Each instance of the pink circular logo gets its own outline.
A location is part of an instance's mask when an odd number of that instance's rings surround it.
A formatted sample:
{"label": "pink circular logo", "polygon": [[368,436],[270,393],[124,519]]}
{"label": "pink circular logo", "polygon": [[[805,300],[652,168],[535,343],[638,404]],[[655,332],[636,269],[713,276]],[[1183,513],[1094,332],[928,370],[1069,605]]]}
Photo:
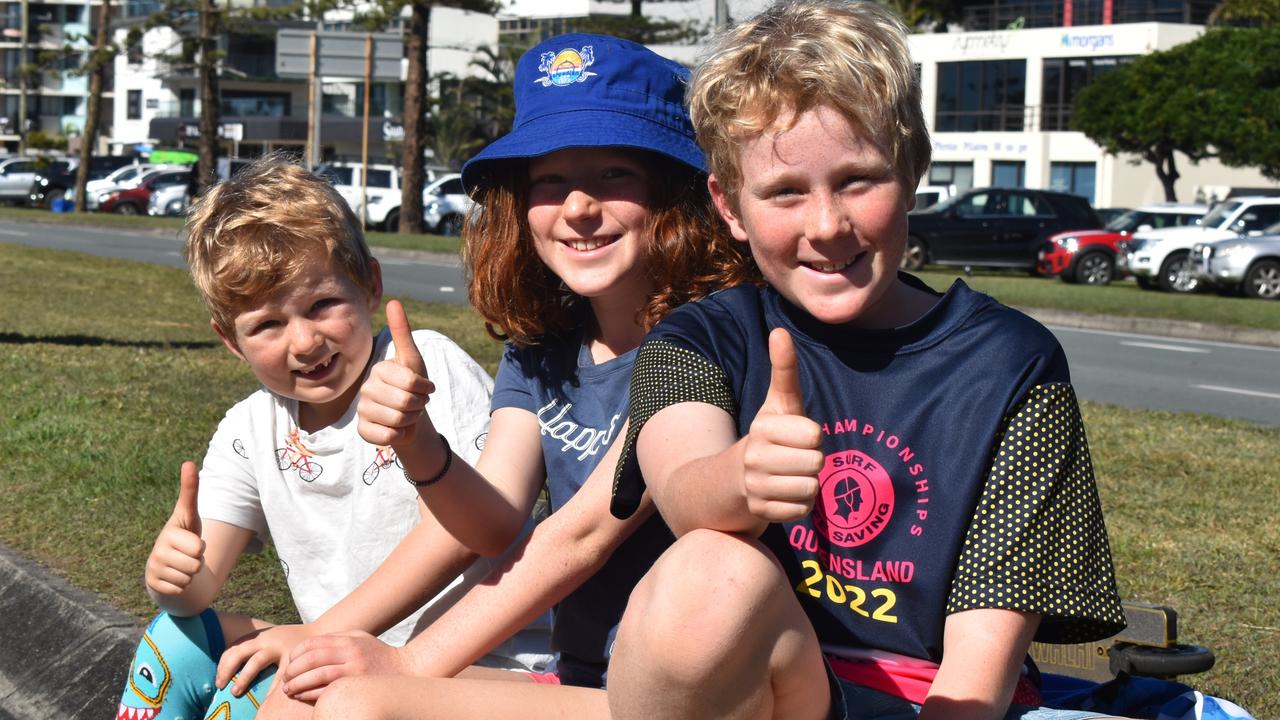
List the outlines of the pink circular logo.
{"label": "pink circular logo", "polygon": [[859,451],[849,450],[827,456],[825,465],[819,475],[820,489],[813,514],[817,530],[837,545],[851,547],[863,545],[878,536],[888,524],[894,507],[894,491],[891,478],[882,466],[871,457]]}

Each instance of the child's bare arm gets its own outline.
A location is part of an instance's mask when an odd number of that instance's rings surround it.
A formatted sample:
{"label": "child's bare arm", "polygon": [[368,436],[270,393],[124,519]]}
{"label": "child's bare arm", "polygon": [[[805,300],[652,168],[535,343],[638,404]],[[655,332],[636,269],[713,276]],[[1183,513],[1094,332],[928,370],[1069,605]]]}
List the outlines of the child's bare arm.
{"label": "child's bare arm", "polygon": [[920,715],[921,720],[943,718],[959,720],[1002,717],[1009,707],[1027,651],[1040,621],[1040,615],[1001,609],[977,609],[950,614],[945,622],[943,660]]}
{"label": "child's bare arm", "polygon": [[[444,527],[474,552],[492,557],[506,550],[522,530],[543,478],[537,419],[530,412],[505,408],[494,413],[485,450],[476,469],[454,456],[444,477],[418,491]],[[412,339],[410,324],[399,301],[387,302],[387,320],[396,350],[396,358],[376,364],[362,388],[358,409],[360,434],[371,444],[391,446],[396,452],[408,477],[421,481],[434,477],[445,467],[448,455],[425,409],[432,387],[425,364]]]}
{"label": "child's bare arm", "polygon": [[194,463],[186,462],[181,466],[179,495],[173,512],[158,536],[146,564],[145,579],[148,592],[157,606],[175,616],[186,617],[198,614],[209,607],[221,589],[240,555],[252,539],[253,532],[219,521],[202,522],[197,510],[198,472]]}
{"label": "child's bare arm", "polygon": [[646,422],[635,447],[641,470],[659,511],[677,536],[698,528],[758,535],[768,523],[801,518],[811,510],[818,487],[817,472],[822,468],[821,433],[818,424],[804,416],[795,355],[788,333],[777,329],[770,335],[770,355],[773,367],[770,389],[746,436],[738,440],[733,419],[727,412],[711,405],[685,402],[662,409]]}

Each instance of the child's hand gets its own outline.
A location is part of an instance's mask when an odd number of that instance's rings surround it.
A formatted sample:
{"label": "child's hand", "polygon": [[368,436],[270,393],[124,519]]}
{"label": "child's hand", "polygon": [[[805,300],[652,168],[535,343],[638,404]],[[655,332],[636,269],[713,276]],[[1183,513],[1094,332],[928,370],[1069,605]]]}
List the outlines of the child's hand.
{"label": "child's hand", "polygon": [[231,693],[238,697],[252,687],[254,681],[263,670],[273,665],[277,666],[280,673],[285,671],[290,652],[300,643],[312,635],[312,626],[293,624],[270,627],[244,637],[227,648],[218,662],[215,681],[218,688],[223,688],[234,678]]}
{"label": "child's hand", "polygon": [[772,367],[771,384],[763,404],[751,425],[744,449],[743,494],[751,514],[770,522],[782,522],[802,518],[811,511],[819,488],[817,475],[825,461],[821,450],[821,428],[815,421],[805,417],[794,345],[786,330],[774,329],[769,338],[769,350]]}
{"label": "child's hand", "polygon": [[205,542],[201,537],[201,522],[197,511],[198,473],[195,463],[186,462],[181,466],[179,495],[172,514],[157,538],[147,562],[145,575],[148,588],[159,596],[177,596],[182,594],[204,563]]}
{"label": "child's hand", "polygon": [[412,337],[412,331],[402,305],[398,301],[390,300],[386,308],[387,322],[395,349],[395,358],[375,364],[361,390],[361,398],[357,408],[359,417],[358,432],[369,444],[392,447],[403,457],[402,448],[412,447],[415,439],[422,437],[425,442],[437,443],[433,427],[424,410],[434,387],[427,375],[425,364]]}
{"label": "child's hand", "polygon": [[286,695],[301,702],[314,703],[329,685],[341,677],[363,675],[413,675],[412,669],[403,657],[400,649],[389,645],[366,632],[354,631],[319,636],[306,640],[294,650],[282,675],[284,681],[283,690]]}

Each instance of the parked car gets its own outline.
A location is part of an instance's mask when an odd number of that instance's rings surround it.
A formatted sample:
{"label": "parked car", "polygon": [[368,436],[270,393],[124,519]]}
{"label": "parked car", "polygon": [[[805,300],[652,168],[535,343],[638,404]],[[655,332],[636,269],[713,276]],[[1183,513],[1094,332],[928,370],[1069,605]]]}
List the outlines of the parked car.
{"label": "parked car", "polygon": [[1207,205],[1163,203],[1130,210],[1111,221],[1103,229],[1065,232],[1053,235],[1040,251],[1037,272],[1047,276],[1059,276],[1064,282],[1104,285],[1116,277],[1116,264],[1119,243],[1130,237],[1133,233],[1168,227],[1194,225],[1208,210]]}
{"label": "parked car", "polygon": [[188,186],[193,180],[195,174],[187,169],[151,170],[135,187],[105,192],[99,195],[98,211],[130,215],[135,215],[146,211],[152,193],[161,188],[176,185]]}
{"label": "parked car", "polygon": [[428,185],[424,192],[424,226],[436,234],[452,236],[459,235],[466,215],[474,203],[464,191],[460,174],[450,173],[442,176]]}
{"label": "parked car", "polygon": [[[65,162],[55,162],[36,172],[28,192],[28,203],[36,207],[47,207],[56,199],[63,198],[67,190],[74,190],[80,160],[73,158]],[[88,180],[92,181],[104,178],[121,168],[138,164],[137,158],[130,156],[103,156],[90,158]]]}
{"label": "parked car", "polygon": [[1131,208],[1113,207],[1106,208],[1097,208],[1096,211],[1104,225],[1108,225],[1114,220],[1131,211]]}
{"label": "parked car", "polygon": [[185,184],[164,185],[156,188],[151,194],[148,200],[147,214],[153,216],[174,216],[183,215],[190,203],[193,191],[194,175],[192,181]]}
{"label": "parked car", "polygon": [[955,195],[956,191],[955,185],[938,186],[930,185],[922,185],[917,188],[915,195],[916,204],[914,210],[923,210],[932,206]]}
{"label": "parked car", "polygon": [[1052,235],[1062,231],[1103,227],[1088,200],[1082,197],[1055,191],[1013,188],[981,188],[964,192],[926,209],[909,214],[907,247],[902,263],[903,269],[916,270],[929,263],[965,266],[1014,268],[1034,272],[1041,246]]}
{"label": "parked car", "polygon": [[117,189],[126,189],[136,186],[147,173],[164,167],[147,163],[124,166],[100,179],[90,180],[86,185],[86,207],[91,210],[97,209],[98,203],[98,198],[104,194]]}
{"label": "parked car", "polygon": [[49,168],[68,164],[65,160],[45,158],[19,157],[13,157],[0,161],[0,202],[27,203],[31,186],[35,179],[37,171],[43,168]]}
{"label": "parked car", "polygon": [[1185,293],[1196,291],[1202,285],[1199,277],[1193,273],[1189,258],[1192,247],[1197,244],[1262,235],[1263,229],[1280,222],[1280,197],[1256,196],[1235,197],[1216,205],[1196,226],[1168,228],[1135,233],[1133,238],[1125,243],[1120,262],[1121,269],[1134,275],[1141,288]]}
{"label": "parked car", "polygon": [[1243,293],[1246,297],[1275,300],[1280,299],[1280,223],[1264,229],[1263,235],[1256,237],[1240,237],[1194,245],[1190,255],[1192,272],[1200,282],[1226,291]]}
{"label": "parked car", "polygon": [[365,181],[367,189],[362,200],[361,193],[362,178],[361,174],[362,164],[358,162],[330,162],[316,166],[315,173],[328,179],[348,203],[358,217],[363,203],[366,207],[365,224],[370,227],[392,230],[398,229],[399,209],[401,197],[401,172],[398,167],[387,164],[370,164]]}

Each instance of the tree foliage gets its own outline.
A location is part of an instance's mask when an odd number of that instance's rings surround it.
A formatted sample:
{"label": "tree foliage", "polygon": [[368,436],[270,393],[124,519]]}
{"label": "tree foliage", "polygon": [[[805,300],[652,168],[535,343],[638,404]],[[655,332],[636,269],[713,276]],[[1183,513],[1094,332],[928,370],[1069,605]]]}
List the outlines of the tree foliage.
{"label": "tree foliage", "polygon": [[1228,165],[1257,167],[1269,177],[1280,178],[1280,58],[1280,31],[1273,28],[1223,28],[1210,30],[1197,40],[1140,58],[1098,77],[1074,98],[1072,125],[1108,152],[1134,154],[1154,165],[1168,200],[1175,200],[1174,184],[1179,177],[1174,152],[1181,152],[1194,163],[1213,156]]}

